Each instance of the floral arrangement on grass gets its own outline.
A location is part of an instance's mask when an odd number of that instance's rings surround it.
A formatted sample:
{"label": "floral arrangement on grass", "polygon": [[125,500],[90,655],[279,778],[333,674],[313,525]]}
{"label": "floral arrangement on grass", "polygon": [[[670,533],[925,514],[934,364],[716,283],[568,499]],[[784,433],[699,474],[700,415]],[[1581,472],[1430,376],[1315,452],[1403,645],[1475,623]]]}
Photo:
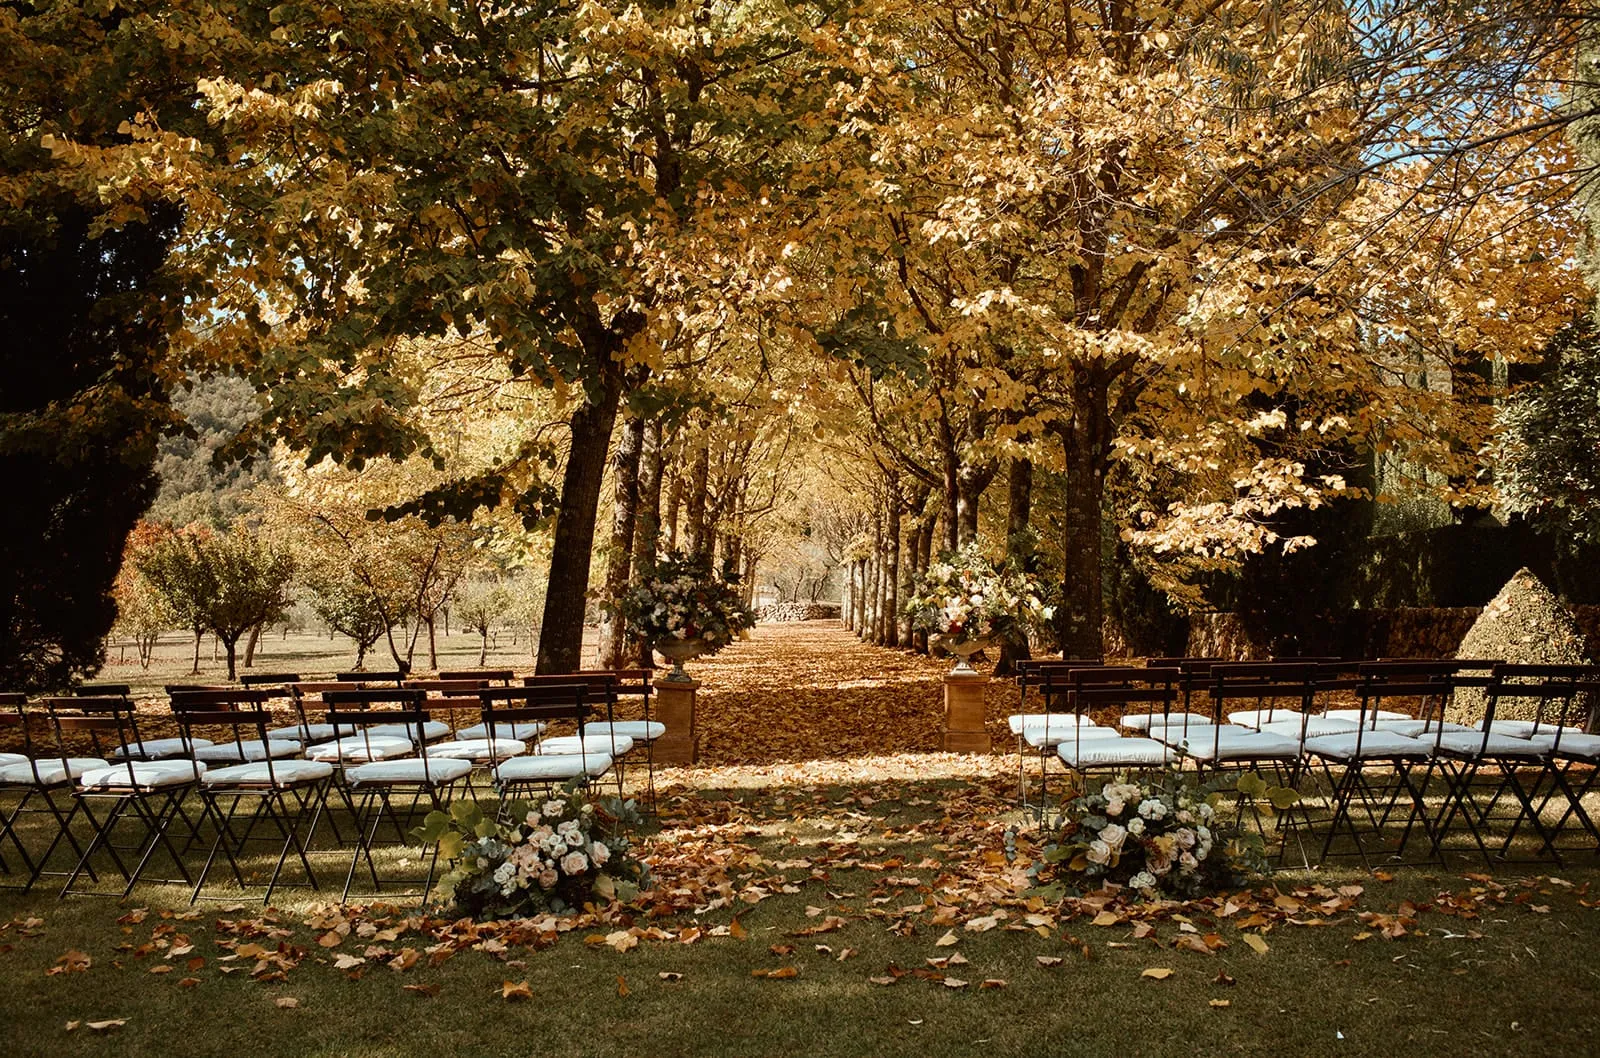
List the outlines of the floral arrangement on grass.
{"label": "floral arrangement on grass", "polygon": [[1240,828],[1236,820],[1224,823],[1216,809],[1223,796],[1219,783],[1201,785],[1179,769],[1146,773],[1135,780],[1124,776],[1090,788],[1067,805],[1057,842],[1046,848],[1039,876],[1054,897],[1115,883],[1149,899],[1164,897],[1186,899],[1242,884],[1266,868],[1263,839]]}
{"label": "floral arrangement on grass", "polygon": [[642,823],[634,801],[588,800],[581,786],[571,784],[561,796],[534,802],[511,802],[500,819],[487,815],[472,799],[453,802],[448,811],[429,812],[417,835],[426,842],[439,844],[439,854],[450,866],[440,884],[452,897],[456,913],[481,921],[573,912],[597,900],[631,900],[647,878],[647,869],[632,856],[628,831]]}
{"label": "floral arrangement on grass", "polygon": [[652,644],[669,639],[700,643],[702,654],[714,654],[729,645],[737,636],[755,625],[755,617],[736,588],[714,574],[708,562],[673,552],[659,559],[655,571],[630,585],[615,608],[626,622]]}
{"label": "floral arrangement on grass", "polygon": [[1026,624],[1048,621],[1053,610],[1044,603],[1044,588],[1037,579],[1007,563],[992,561],[973,543],[931,564],[920,578],[904,608],[914,628],[959,643],[1000,638],[1020,638]]}

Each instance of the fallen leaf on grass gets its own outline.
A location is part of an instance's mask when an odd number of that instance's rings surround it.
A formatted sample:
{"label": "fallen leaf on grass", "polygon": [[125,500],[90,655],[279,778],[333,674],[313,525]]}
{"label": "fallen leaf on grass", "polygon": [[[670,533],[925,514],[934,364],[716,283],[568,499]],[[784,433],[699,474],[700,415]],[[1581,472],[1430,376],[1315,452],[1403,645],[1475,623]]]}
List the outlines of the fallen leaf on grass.
{"label": "fallen leaf on grass", "polygon": [[178,982],[179,987],[184,988],[192,988],[197,986],[201,983],[199,978],[193,977],[185,977]]}
{"label": "fallen leaf on grass", "polygon": [[1245,944],[1252,948],[1259,955],[1264,955],[1270,950],[1268,944],[1260,935],[1256,934],[1246,933],[1242,938]]}
{"label": "fallen leaf on grass", "polygon": [[986,979],[979,984],[979,990],[990,990],[1007,988],[1008,982],[1003,979]]}
{"label": "fallen leaf on grass", "polygon": [[361,965],[365,962],[364,958],[346,953],[338,956],[333,964],[335,969],[343,971],[352,969]]}
{"label": "fallen leaf on grass", "polygon": [[432,998],[438,996],[442,987],[438,984],[404,984],[403,990]]}
{"label": "fallen leaf on grass", "polygon": [[281,1009],[293,1009],[299,1007],[299,999],[292,997],[279,997],[274,1000],[274,1005]]}
{"label": "fallen leaf on grass", "polygon": [[1147,968],[1142,971],[1141,977],[1157,980],[1164,980],[1170,977],[1174,971],[1170,968]]}
{"label": "fallen leaf on grass", "polygon": [[520,999],[531,999],[533,994],[528,981],[524,980],[517,983],[503,981],[501,992],[503,999],[508,1001]]}
{"label": "fallen leaf on grass", "polygon": [[871,984],[882,986],[891,986],[898,983],[899,978],[892,976],[875,976],[868,979]]}
{"label": "fallen leaf on grass", "polygon": [[341,944],[344,938],[338,933],[334,931],[328,931],[320,936],[317,943],[324,948],[332,948]]}
{"label": "fallen leaf on grass", "polygon": [[46,975],[55,975],[76,972],[86,972],[92,964],[92,960],[90,956],[83,952],[74,949],[68,951],[57,960],[55,965],[45,971]]}
{"label": "fallen leaf on grass", "polygon": [[151,974],[166,974],[172,972],[173,968],[171,965],[164,964],[160,964],[152,967],[147,972]]}
{"label": "fallen leaf on grass", "polygon": [[798,969],[792,965],[770,970],[762,969],[753,970],[750,975],[755,978],[770,979],[790,979],[798,976]]}
{"label": "fallen leaf on grass", "polygon": [[663,971],[658,973],[658,978],[667,982],[676,982],[683,980],[683,974],[679,972]]}
{"label": "fallen leaf on grass", "polygon": [[630,990],[623,975],[616,975],[617,989],[617,993],[619,997],[625,997],[631,994]]}
{"label": "fallen leaf on grass", "polygon": [[738,940],[743,941],[748,939],[748,932],[739,921],[737,917],[731,920],[729,927],[729,935]]}
{"label": "fallen leaf on grass", "polygon": [[983,916],[985,917],[973,918],[965,923],[964,929],[969,932],[986,932],[995,928],[1000,920],[995,916]]}
{"label": "fallen leaf on grass", "polygon": [[1123,917],[1111,911],[1101,911],[1090,923],[1095,926],[1104,927],[1115,926],[1123,921]]}
{"label": "fallen leaf on grass", "polygon": [[935,942],[935,946],[945,947],[956,945],[960,941],[952,929],[942,936]]}
{"label": "fallen leaf on grass", "polygon": [[127,1019],[109,1019],[97,1021],[85,1022],[74,1020],[65,1022],[65,1030],[69,1032],[75,1031],[81,1026],[85,1025],[90,1029],[96,1032],[106,1032],[123,1026],[127,1023]]}
{"label": "fallen leaf on grass", "polygon": [[1208,1005],[1212,1008],[1222,1009],[1231,1007],[1231,1000],[1221,999],[1210,999]]}
{"label": "fallen leaf on grass", "polygon": [[945,977],[942,982],[945,987],[953,989],[958,989],[967,987],[969,982],[951,977]]}
{"label": "fallen leaf on grass", "polygon": [[1036,962],[1042,967],[1053,967],[1061,964],[1064,961],[1062,957],[1040,955],[1036,957]]}
{"label": "fallen leaf on grass", "polygon": [[612,947],[619,952],[625,952],[637,947],[639,942],[638,937],[626,930],[617,930],[605,936],[605,944]]}
{"label": "fallen leaf on grass", "polygon": [[1213,980],[1213,985],[1226,986],[1232,986],[1236,984],[1236,979],[1224,970],[1221,970]]}

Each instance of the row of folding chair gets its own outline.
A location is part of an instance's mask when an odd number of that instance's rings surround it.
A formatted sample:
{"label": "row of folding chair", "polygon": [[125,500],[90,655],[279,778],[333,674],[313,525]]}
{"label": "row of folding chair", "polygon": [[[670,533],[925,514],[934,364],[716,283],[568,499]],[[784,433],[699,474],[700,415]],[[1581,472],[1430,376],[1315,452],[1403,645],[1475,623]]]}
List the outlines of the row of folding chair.
{"label": "row of folding chair", "polygon": [[[1484,833],[1496,807],[1510,794],[1517,806],[1498,852],[1505,856],[1522,826],[1536,830],[1540,853],[1559,857],[1556,838],[1575,821],[1595,845],[1600,841],[1582,801],[1594,784],[1600,739],[1581,730],[1588,717],[1582,697],[1594,691],[1592,670],[1569,666],[1508,666],[1493,662],[1347,662],[1317,659],[1256,663],[1222,663],[1212,659],[1160,659],[1145,667],[1112,667],[1065,663],[1023,675],[1057,711],[1013,717],[1020,741],[1040,750],[1043,776],[1051,754],[1077,773],[1159,766],[1186,759],[1202,770],[1230,767],[1272,770],[1284,785],[1298,786],[1309,773],[1325,776],[1330,814],[1321,857],[1330,855],[1335,835],[1346,834],[1365,860],[1367,843],[1399,810],[1402,822],[1398,854],[1420,825],[1432,859],[1459,822],[1480,852],[1491,855]],[[1488,714],[1476,728],[1447,722],[1444,708],[1458,686],[1483,690]],[[1509,720],[1495,715],[1501,703],[1534,701],[1535,720]],[[1435,774],[1444,779],[1444,805],[1430,810],[1424,796]],[[1359,707],[1315,709],[1316,700],[1338,695],[1355,699]],[[1495,782],[1487,799],[1475,792],[1486,767]],[[1552,825],[1544,814],[1555,801],[1561,814]],[[1411,704],[1406,712],[1383,708],[1403,700]],[[1374,768],[1384,777],[1381,788],[1373,783]]]}
{"label": "row of folding chair", "polygon": [[[649,695],[647,671],[530,678],[525,687],[486,687],[485,680],[421,681],[421,686],[378,688],[338,680],[331,685],[288,684],[299,721],[288,728],[274,727],[268,703],[284,694],[285,686],[238,688],[172,688],[178,738],[148,739],[125,687],[98,687],[113,694],[41,701],[32,719],[21,696],[5,697],[0,730],[13,729],[25,752],[0,759],[0,787],[19,796],[4,818],[0,846],[18,855],[25,888],[37,882],[60,843],[69,842],[77,861],[62,890],[69,893],[83,873],[97,881],[96,854],[111,859],[130,891],[158,849],[164,849],[197,897],[220,852],[243,885],[237,853],[265,826],[282,838],[267,890],[268,900],[292,851],[314,886],[309,840],[333,790],[337,790],[357,826],[344,894],[363,858],[375,885],[381,884],[370,852],[385,819],[393,823],[397,840],[407,840],[395,802],[397,793],[439,808],[475,766],[486,766],[503,798],[520,791],[603,776],[637,740],[646,746],[665,731],[653,721],[616,721],[611,708],[619,691]],[[178,823],[186,850],[209,820],[215,831],[199,878],[192,878],[169,832]],[[50,815],[55,825],[42,855],[27,849],[18,822],[26,811]],[[440,724],[431,715],[438,708],[477,713],[473,729]],[[46,718],[54,728],[55,752],[40,752],[30,720]],[[139,822],[139,840],[129,851],[118,847],[113,836],[122,821]],[[80,844],[71,826],[82,815],[93,831],[87,845]],[[570,720],[573,735],[544,738],[549,723]],[[89,742],[95,756],[70,757],[67,746]],[[318,723],[310,720],[308,701],[314,696],[326,712]],[[198,793],[199,823],[184,806],[190,793]],[[605,720],[591,720],[596,704],[605,704]],[[535,753],[520,736],[533,735]]]}

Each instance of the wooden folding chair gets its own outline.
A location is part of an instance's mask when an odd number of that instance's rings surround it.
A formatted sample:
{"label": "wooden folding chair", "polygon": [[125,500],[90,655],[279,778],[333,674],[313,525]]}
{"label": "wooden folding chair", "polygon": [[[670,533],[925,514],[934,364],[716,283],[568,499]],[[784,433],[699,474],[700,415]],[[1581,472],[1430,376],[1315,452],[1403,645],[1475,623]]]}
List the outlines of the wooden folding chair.
{"label": "wooden folding chair", "polygon": [[[191,903],[197,901],[219,850],[223,853],[241,890],[248,887],[237,858],[262,822],[272,824],[281,838],[279,853],[267,885],[263,903],[269,902],[280,878],[291,847],[297,854],[311,889],[319,888],[307,853],[325,803],[334,768],[330,763],[292,759],[298,753],[281,751],[296,744],[267,738],[267,726],[272,720],[264,705],[272,696],[270,691],[246,689],[221,692],[209,691],[174,694],[171,704],[186,738],[197,728],[219,728],[231,735],[209,748],[228,752],[202,774],[198,792],[217,830],[191,895]],[[251,806],[241,833],[234,829],[241,805]],[[309,815],[310,822],[302,838],[300,828]]]}
{"label": "wooden folding chair", "polygon": [[[70,796],[75,779],[82,773],[110,766],[104,759],[66,757],[58,746],[53,754],[44,754],[33,738],[33,729],[46,715],[28,710],[25,694],[17,693],[0,694],[0,735],[12,732],[24,748],[22,753],[0,753],[0,794],[16,795],[17,800],[0,818],[0,871],[11,873],[4,855],[8,841],[28,878],[24,883],[0,886],[27,891],[44,875],[65,875],[66,871],[49,872],[48,864],[63,840],[67,841],[77,858],[81,859],[84,851],[70,829],[82,806]],[[18,827],[25,816],[47,816],[55,825],[43,854],[34,855],[24,842]],[[73,807],[64,814],[56,798],[67,793]]]}

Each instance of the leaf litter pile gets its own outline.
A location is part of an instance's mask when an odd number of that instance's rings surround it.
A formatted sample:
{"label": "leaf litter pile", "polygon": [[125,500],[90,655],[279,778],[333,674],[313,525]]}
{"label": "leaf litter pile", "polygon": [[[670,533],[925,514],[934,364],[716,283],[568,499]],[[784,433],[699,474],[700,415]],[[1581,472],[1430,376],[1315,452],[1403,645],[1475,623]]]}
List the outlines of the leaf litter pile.
{"label": "leaf litter pile", "polygon": [[[528,970],[546,949],[573,943],[619,953],[700,945],[742,945],[753,978],[780,983],[802,977],[816,959],[852,967],[869,986],[999,992],[1013,983],[978,971],[960,948],[984,934],[1028,936],[1030,976],[1129,949],[1141,963],[1137,979],[1151,985],[1167,980],[1185,960],[1206,960],[1231,947],[1270,960],[1281,937],[1295,931],[1340,931],[1350,943],[1482,939],[1485,919],[1596,908],[1588,884],[1546,875],[1499,880],[1487,874],[1438,876],[1431,899],[1384,897],[1395,874],[1283,875],[1252,888],[1188,902],[1145,903],[1113,891],[1090,892],[1049,904],[1033,892],[1029,873],[1045,839],[1015,806],[1015,758],[908,752],[844,755],[892,729],[903,742],[921,742],[938,717],[913,716],[929,683],[936,701],[944,664],[869,648],[872,676],[844,671],[852,652],[842,649],[793,668],[779,677],[780,649],[757,650],[759,639],[717,660],[720,671],[695,675],[718,687],[706,742],[732,763],[659,772],[659,825],[639,841],[654,884],[631,903],[589,908],[577,915],[480,924],[412,906],[378,903],[277,910],[241,903],[210,911],[133,908],[109,921],[104,951],[65,950],[44,973],[52,978],[104,973],[144,974],[186,989],[223,976],[249,979],[284,993],[305,973],[400,979],[405,992],[427,1000],[449,985],[418,974],[465,957],[498,963],[498,998],[509,1003],[533,997]],[[48,908],[0,922],[0,971],[13,950],[49,943]],[[834,709],[822,710],[792,686],[823,668],[833,673]],[[855,644],[845,632],[802,628],[782,636]],[[115,1031],[127,1018],[67,1022],[68,1030]],[[864,936],[895,954],[872,962],[860,954]],[[633,993],[625,961],[617,964],[616,995]],[[661,970],[650,978],[669,988],[685,979],[681,971]],[[285,993],[273,1000],[278,1009],[295,1010],[300,1000]],[[753,760],[765,739],[775,747],[770,760]],[[1229,987],[1231,974],[1218,970],[1211,985]],[[1215,995],[1207,1005],[1226,1010],[1232,1000]],[[747,920],[760,916],[760,939]]]}

